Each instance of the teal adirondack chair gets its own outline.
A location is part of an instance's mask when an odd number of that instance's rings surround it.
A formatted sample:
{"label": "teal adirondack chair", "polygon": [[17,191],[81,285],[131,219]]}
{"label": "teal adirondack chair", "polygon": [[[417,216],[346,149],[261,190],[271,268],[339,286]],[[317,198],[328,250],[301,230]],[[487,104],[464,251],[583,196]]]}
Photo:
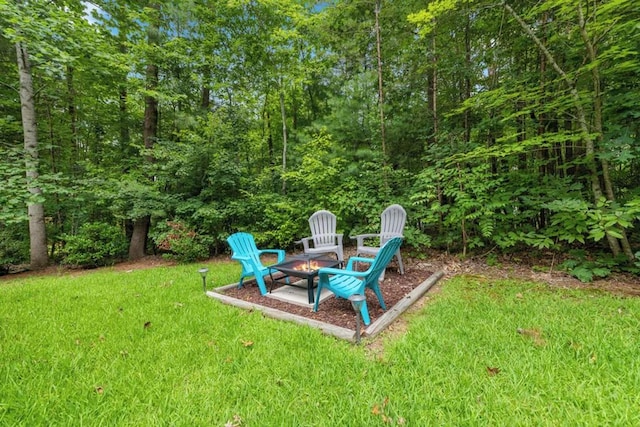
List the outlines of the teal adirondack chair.
{"label": "teal adirondack chair", "polygon": [[269,266],[264,266],[261,260],[261,254],[272,253],[277,255],[277,264],[285,260],[285,251],[280,249],[258,249],[253,236],[245,232],[238,232],[228,237],[227,241],[232,250],[232,259],[241,262],[242,270],[238,287],[242,287],[243,281],[245,278],[254,276],[259,288],[261,295],[267,294],[267,289],[264,280],[264,276],[270,273]]}
{"label": "teal adirondack chair", "polygon": [[[373,290],[383,310],[387,310],[378,283],[380,276],[392,258],[397,252],[403,240],[401,237],[394,237],[387,241],[380,249],[375,258],[355,257],[350,257],[346,269],[325,268],[319,269],[319,278],[317,290],[317,296],[315,300],[314,311],[318,311],[318,305],[323,287],[331,291],[338,297],[346,299],[350,296],[356,294],[365,295],[365,289],[369,288]],[[369,326],[370,320],[366,300],[361,308],[361,313],[364,324]],[[359,262],[370,263],[370,267],[365,272],[353,271],[354,265]]]}

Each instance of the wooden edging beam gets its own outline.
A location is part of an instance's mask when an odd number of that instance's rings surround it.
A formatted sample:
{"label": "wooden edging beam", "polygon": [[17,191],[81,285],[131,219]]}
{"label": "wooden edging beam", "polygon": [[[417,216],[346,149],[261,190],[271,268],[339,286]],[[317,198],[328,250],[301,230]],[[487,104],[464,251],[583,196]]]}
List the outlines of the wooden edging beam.
{"label": "wooden edging beam", "polygon": [[[325,333],[344,340],[353,341],[355,332],[349,329],[297,315],[268,307],[263,306],[227,296],[213,291],[208,291],[207,296],[217,299],[223,303],[249,310],[253,309],[258,310],[269,316],[280,320],[289,321],[319,329]],[[217,289],[222,290],[226,288],[235,286],[237,285],[230,285]]]}
{"label": "wooden edging beam", "polygon": [[374,337],[386,328],[414,303],[418,300],[439,280],[444,276],[444,271],[437,271],[437,272],[428,277],[428,278],[387,311],[368,327],[363,333],[368,337]]}
{"label": "wooden edging beam", "polygon": [[[238,283],[219,287],[212,291],[207,291],[205,295],[216,299],[223,303],[248,310],[257,310],[268,316],[279,320],[288,321],[320,329],[323,333],[352,342],[356,342],[355,331],[345,328],[275,309],[248,302],[219,293],[231,288],[236,287]],[[385,313],[362,333],[363,337],[373,337],[380,333],[421,297],[439,280],[445,275],[441,270],[432,275]]]}

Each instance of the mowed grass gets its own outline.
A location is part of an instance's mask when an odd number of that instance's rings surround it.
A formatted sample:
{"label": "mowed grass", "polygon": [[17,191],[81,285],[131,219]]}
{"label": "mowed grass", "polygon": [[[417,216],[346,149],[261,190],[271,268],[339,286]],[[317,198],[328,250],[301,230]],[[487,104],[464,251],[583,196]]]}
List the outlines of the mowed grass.
{"label": "mowed grass", "polygon": [[233,263],[211,263],[126,272],[106,269],[82,274],[0,281],[0,425],[265,426],[485,425],[532,426],[584,425],[640,425],[640,300],[591,291],[562,290],[539,284],[465,276],[447,281],[419,312],[411,313],[406,332],[382,337],[384,348],[373,351],[325,335],[314,329],[276,320],[220,303],[204,295],[198,267],[209,266],[208,287],[236,282],[240,267]]}

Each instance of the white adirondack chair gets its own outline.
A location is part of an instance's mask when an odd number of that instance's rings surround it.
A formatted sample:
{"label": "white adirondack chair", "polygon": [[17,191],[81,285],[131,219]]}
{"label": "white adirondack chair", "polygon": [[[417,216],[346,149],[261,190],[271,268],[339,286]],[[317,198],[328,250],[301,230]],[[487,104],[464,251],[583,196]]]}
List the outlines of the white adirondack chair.
{"label": "white adirondack chair", "polygon": [[[385,243],[395,237],[403,237],[403,231],[406,220],[406,212],[403,207],[398,204],[393,204],[386,208],[381,215],[381,231],[377,234],[363,234],[350,237],[357,240],[356,256],[367,255],[376,256]],[[401,274],[405,274],[400,249],[399,247],[394,255],[397,260],[399,268]],[[379,246],[366,246],[367,239],[377,239]],[[381,276],[380,280],[384,280],[384,271]]]}
{"label": "white adirondack chair", "polygon": [[336,233],[337,222],[336,217],[332,212],[325,210],[320,210],[311,215],[308,221],[311,232],[311,237],[305,237],[295,243],[302,243],[305,254],[314,254],[335,253],[340,264],[344,264],[343,245],[343,234]]}

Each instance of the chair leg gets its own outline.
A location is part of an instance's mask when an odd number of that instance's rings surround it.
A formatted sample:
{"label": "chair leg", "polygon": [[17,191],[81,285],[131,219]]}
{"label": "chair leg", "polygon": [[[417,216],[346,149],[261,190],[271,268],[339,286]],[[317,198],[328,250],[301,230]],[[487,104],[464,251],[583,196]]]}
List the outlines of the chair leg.
{"label": "chair leg", "polygon": [[386,307],[380,288],[377,286],[373,286],[375,287],[371,287],[375,294],[378,299],[380,305],[382,309],[386,311],[387,308]]}
{"label": "chair leg", "polygon": [[402,258],[399,248],[395,254],[397,259],[401,275],[404,275],[404,268],[402,260]]}
{"label": "chair leg", "polygon": [[318,282],[317,289],[317,294],[315,300],[314,307],[313,311],[316,312],[318,311],[318,305],[320,300],[322,289],[322,285],[319,283]]}
{"label": "chair leg", "polygon": [[370,317],[368,311],[366,299],[362,305],[360,312],[361,315],[363,320],[363,323],[368,326],[371,322],[370,321]]}
{"label": "chair leg", "polygon": [[263,295],[263,296],[267,294],[267,291],[266,284],[265,284],[263,276],[259,275],[256,275],[256,282],[259,288],[261,295]]}

